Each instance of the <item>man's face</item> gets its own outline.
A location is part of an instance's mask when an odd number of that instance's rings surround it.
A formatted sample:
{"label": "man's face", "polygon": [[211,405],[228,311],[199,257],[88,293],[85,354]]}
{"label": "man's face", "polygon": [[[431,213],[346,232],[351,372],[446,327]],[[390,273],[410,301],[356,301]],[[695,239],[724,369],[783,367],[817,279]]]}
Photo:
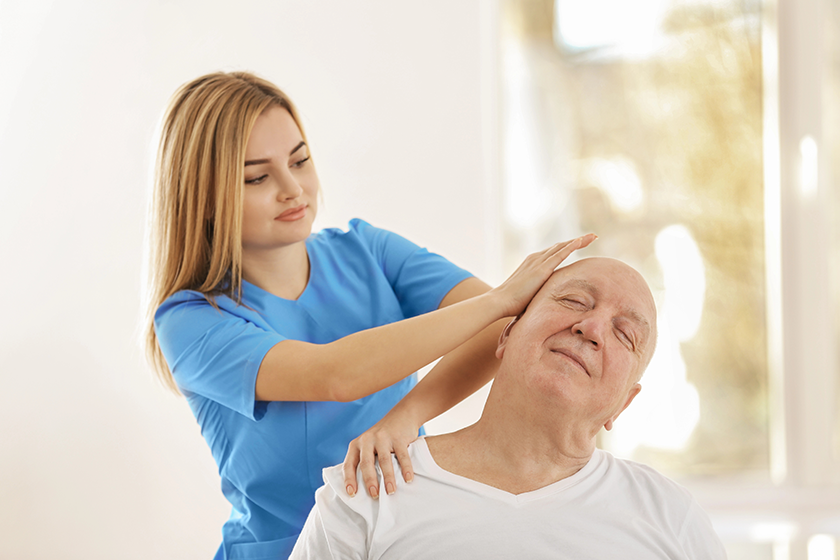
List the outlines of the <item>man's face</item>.
{"label": "man's face", "polygon": [[646,283],[634,269],[614,259],[595,258],[579,261],[556,271],[532,301],[525,314],[502,335],[497,355],[504,360],[512,360],[512,365],[523,374],[522,379],[540,395],[545,397],[549,406],[562,406],[564,411],[575,410],[585,422],[592,421],[596,430],[603,426],[610,429],[614,420],[640,390],[638,381],[652,354],[656,335],[656,314],[654,302]]}

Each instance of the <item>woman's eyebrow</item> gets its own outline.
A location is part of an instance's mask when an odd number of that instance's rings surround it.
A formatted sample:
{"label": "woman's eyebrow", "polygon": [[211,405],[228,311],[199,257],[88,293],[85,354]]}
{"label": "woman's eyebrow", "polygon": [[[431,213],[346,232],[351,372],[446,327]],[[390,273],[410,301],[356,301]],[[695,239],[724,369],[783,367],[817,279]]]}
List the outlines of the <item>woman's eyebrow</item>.
{"label": "woman's eyebrow", "polygon": [[291,156],[301,148],[307,145],[306,144],[304,141],[301,141],[294,149],[293,148],[289,154]]}
{"label": "woman's eyebrow", "polygon": [[[262,159],[249,160],[245,161],[244,166],[258,165],[263,164],[270,163],[272,158],[260,158]],[[291,156],[307,144],[303,141],[302,141],[292,149],[289,154]]]}

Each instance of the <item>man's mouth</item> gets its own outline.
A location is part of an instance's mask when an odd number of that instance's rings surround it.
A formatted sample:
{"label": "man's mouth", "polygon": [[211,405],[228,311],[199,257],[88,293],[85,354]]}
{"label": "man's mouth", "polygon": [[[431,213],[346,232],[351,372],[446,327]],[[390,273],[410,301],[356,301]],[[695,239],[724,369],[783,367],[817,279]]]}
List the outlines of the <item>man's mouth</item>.
{"label": "man's mouth", "polygon": [[588,370],[583,360],[576,354],[568,350],[564,349],[556,349],[551,351],[560,354],[567,358],[571,362],[577,366],[585,373],[589,375]]}

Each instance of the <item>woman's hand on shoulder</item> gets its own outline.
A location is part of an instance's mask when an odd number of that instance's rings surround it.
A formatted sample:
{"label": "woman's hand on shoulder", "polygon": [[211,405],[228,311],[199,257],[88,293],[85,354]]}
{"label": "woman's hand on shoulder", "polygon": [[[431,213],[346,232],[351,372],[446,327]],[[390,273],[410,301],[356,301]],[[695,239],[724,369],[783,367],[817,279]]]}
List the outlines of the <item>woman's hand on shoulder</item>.
{"label": "woman's hand on shoulder", "polygon": [[390,454],[395,454],[404,480],[410,483],[413,479],[413,470],[407,447],[410,443],[417,439],[420,426],[403,414],[391,411],[379,422],[355,439],[351,441],[343,465],[345,487],[348,494],[353,497],[357,492],[357,467],[360,469],[364,488],[372,498],[379,498],[379,481],[376,469],[376,459],[380,458],[379,463],[386,493],[393,494],[396,490],[396,476]]}

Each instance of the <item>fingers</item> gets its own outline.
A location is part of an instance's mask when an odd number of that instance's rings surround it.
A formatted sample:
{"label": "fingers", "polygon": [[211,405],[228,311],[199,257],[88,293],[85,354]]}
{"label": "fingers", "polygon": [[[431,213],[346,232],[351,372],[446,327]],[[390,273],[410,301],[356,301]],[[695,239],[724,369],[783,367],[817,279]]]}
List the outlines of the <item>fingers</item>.
{"label": "fingers", "polygon": [[515,316],[523,310],[531,299],[559,266],[572,252],[588,245],[598,237],[593,234],[588,234],[574,240],[558,243],[542,251],[529,255],[509,278],[493,291],[497,294],[503,294],[500,300],[503,316]]}
{"label": "fingers", "polygon": [[[364,434],[351,441],[341,469],[344,474],[344,488],[349,496],[354,497],[359,490],[357,486],[356,467],[362,474],[362,488],[373,498],[379,498],[379,477],[376,472],[376,460],[377,452],[372,439]],[[394,479],[394,465],[390,461],[383,461],[380,467],[385,477],[386,470],[390,470],[391,488],[397,488]],[[391,453],[382,453],[390,459]],[[386,478],[386,489],[388,483]]]}
{"label": "fingers", "polygon": [[351,441],[342,467],[344,478],[344,483],[346,491],[351,497],[355,496],[357,489],[356,481],[357,483],[356,470],[360,460],[360,451],[358,439]]}
{"label": "fingers", "polygon": [[597,238],[597,235],[590,233],[570,241],[559,243],[555,245],[548,250],[548,262],[555,263],[555,267],[563,261],[574,251],[587,247]]}
{"label": "fingers", "polygon": [[373,499],[379,498],[379,482],[376,467],[376,453],[372,447],[361,455],[359,466],[362,477],[364,488]]}
{"label": "fingers", "polygon": [[387,494],[394,494],[397,488],[396,475],[393,463],[390,459],[393,450],[397,458],[403,479],[407,482],[413,481],[413,468],[407,448],[407,444],[395,444],[396,450],[392,449],[391,442],[384,440],[374,443],[371,438],[367,438],[363,435],[351,442],[342,467],[345,489],[352,498],[359,490],[357,483],[357,467],[362,476],[361,487],[374,499],[378,499],[380,489],[378,472],[376,468],[377,458],[387,457],[387,460],[379,460],[379,472],[381,472],[384,489]]}
{"label": "fingers", "polygon": [[395,454],[401,470],[403,478],[407,484],[413,481],[413,468],[407,448],[407,446],[401,445],[396,446]]}
{"label": "fingers", "polygon": [[388,495],[392,495],[396,490],[396,482],[393,464],[390,451],[386,453],[379,454],[380,459],[379,464],[383,479],[383,485],[385,490]]}
{"label": "fingers", "polygon": [[[367,433],[351,441],[342,468],[344,479],[345,490],[352,498],[359,490],[357,483],[357,466],[362,476],[362,488],[373,498],[378,498],[378,477],[376,469],[376,459],[377,453],[373,439]],[[393,467],[391,464],[391,477],[393,480]]]}
{"label": "fingers", "polygon": [[[350,442],[342,469],[345,487],[348,495],[353,496],[357,493],[366,492],[374,499],[378,498],[381,491],[392,494],[398,490],[394,465],[391,456],[392,452],[397,456],[404,481],[409,482],[413,479],[413,469],[408,453],[408,445],[418,437],[419,425],[414,422],[410,416],[403,414],[395,414],[394,409],[375,425],[357,438]],[[382,483],[381,488],[379,482],[379,473],[381,473]],[[379,469],[375,466],[379,457]]]}
{"label": "fingers", "polygon": [[580,238],[581,240],[581,244],[580,248],[584,248],[591,244],[594,240],[599,239],[597,235],[593,233],[588,233]]}

